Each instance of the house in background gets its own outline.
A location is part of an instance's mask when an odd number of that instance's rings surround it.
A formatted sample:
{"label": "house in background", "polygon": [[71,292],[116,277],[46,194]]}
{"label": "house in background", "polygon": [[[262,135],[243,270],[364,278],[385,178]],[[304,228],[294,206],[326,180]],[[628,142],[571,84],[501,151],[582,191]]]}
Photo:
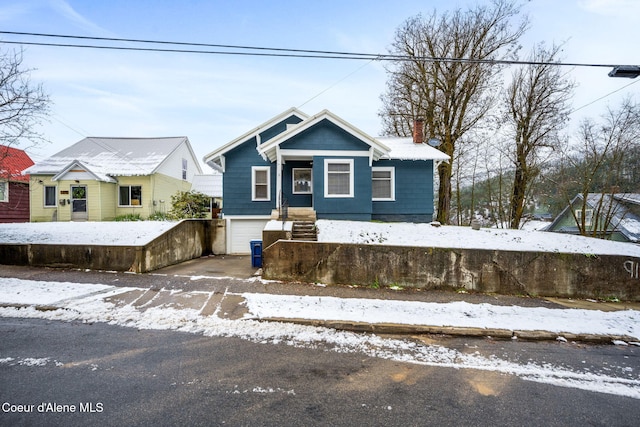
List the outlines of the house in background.
{"label": "house in background", "polygon": [[589,193],[584,204],[582,195],[578,194],[571,202],[546,229],[547,231],[574,234],[580,234],[577,220],[581,221],[584,208],[585,224],[587,234],[591,235],[595,229],[598,235],[614,241],[640,243],[640,193],[619,193],[611,194]]}
{"label": "house in background", "polygon": [[31,221],[107,221],[126,214],[138,214],[144,219],[157,212],[165,213],[171,209],[171,196],[180,191],[190,191],[193,176],[202,172],[187,137],[141,138],[118,138],[88,137],[29,168],[31,188]]}
{"label": "house in background", "polygon": [[247,253],[250,249],[250,240],[261,238],[263,228],[270,219],[284,216],[288,219],[328,219],[427,222],[432,220],[434,209],[433,195],[434,163],[449,160],[448,156],[423,142],[421,129],[416,138],[374,138],[327,110],[310,117],[293,107],[205,156],[204,161],[213,168],[223,173],[224,217],[227,221],[227,253]]}
{"label": "house in background", "polygon": [[191,191],[198,192],[209,196],[210,200],[209,210],[211,214],[210,218],[218,218],[222,205],[223,188],[222,183],[222,174],[216,171],[211,174],[194,175],[192,184]]}
{"label": "house in background", "polygon": [[22,171],[35,164],[30,157],[23,150],[2,145],[0,145],[0,223],[19,222],[29,222],[29,175],[23,175]]}

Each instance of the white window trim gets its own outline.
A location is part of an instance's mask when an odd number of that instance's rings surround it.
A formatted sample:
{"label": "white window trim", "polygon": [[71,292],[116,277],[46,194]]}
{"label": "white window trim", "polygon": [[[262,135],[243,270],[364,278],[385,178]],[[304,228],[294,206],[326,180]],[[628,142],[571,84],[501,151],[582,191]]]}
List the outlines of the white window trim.
{"label": "white window trim", "polygon": [[[48,185],[44,185],[43,188],[43,207],[46,208],[55,208],[57,207],[58,199],[58,191],[57,186]],[[54,188],[54,203],[49,205],[46,204],[46,190],[49,186]]]}
{"label": "white window trim", "polygon": [[[118,193],[117,195],[118,199],[118,207],[133,208],[142,208],[142,194],[143,186],[141,185],[135,185],[131,184],[129,185],[118,185],[117,189]],[[131,204],[132,201],[131,190],[132,187],[140,187],[141,195],[141,197],[140,204],[138,205]],[[128,187],[129,189],[129,204],[127,205],[120,204],[121,200],[120,199],[120,188],[123,187]]]}
{"label": "white window trim", "polygon": [[[354,159],[342,159],[324,158],[324,198],[354,198]],[[349,194],[329,194],[328,177],[329,176],[328,167],[329,164],[348,164],[350,169],[349,172]]]}
{"label": "white window trim", "polygon": [[[593,220],[593,209],[585,209],[585,223],[584,225],[588,227],[592,226]],[[576,218],[578,223],[581,223],[582,209],[577,209],[575,212]]]}
{"label": "white window trim", "polygon": [[0,181],[0,185],[4,187],[4,197],[0,199],[0,202],[8,202],[9,200],[9,185],[8,181]]}
{"label": "white window trim", "polygon": [[373,172],[378,171],[390,171],[390,198],[378,198],[372,197],[372,201],[395,201],[395,167],[372,167],[372,182],[373,180]]}
{"label": "white window trim", "polygon": [[[271,200],[271,180],[270,176],[271,172],[271,168],[268,166],[252,166],[251,183],[251,187],[252,201],[267,202]],[[267,173],[267,198],[256,198],[256,171],[266,171]]]}
{"label": "white window trim", "polygon": [[[312,168],[292,168],[292,194],[308,195],[313,193],[313,181]],[[298,170],[307,170],[311,172],[311,178],[309,191],[296,191],[295,189],[296,185],[295,180],[295,172]]]}

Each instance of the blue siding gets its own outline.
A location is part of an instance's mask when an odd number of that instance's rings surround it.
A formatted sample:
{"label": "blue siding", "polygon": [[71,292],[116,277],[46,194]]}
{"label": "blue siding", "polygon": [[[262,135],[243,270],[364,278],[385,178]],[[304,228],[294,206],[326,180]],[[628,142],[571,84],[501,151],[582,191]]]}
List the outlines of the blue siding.
{"label": "blue siding", "polygon": [[[314,199],[314,206],[318,218],[325,219],[362,220],[370,220],[372,211],[371,192],[371,171],[368,158],[364,157],[358,157],[354,158],[354,197],[346,198],[324,198],[324,159],[329,157],[324,157],[316,156],[313,161]],[[336,156],[330,159],[348,158]]]}
{"label": "blue siding", "polygon": [[[275,204],[275,166],[269,162],[262,159],[256,150],[256,140],[255,137],[225,154],[225,170],[223,182],[223,192],[224,196],[223,211],[224,215],[269,215]],[[251,200],[252,190],[252,166],[271,166],[271,171],[270,175],[271,181],[271,201],[259,202],[254,202]]]}
{"label": "blue siding", "polygon": [[261,143],[265,143],[265,142],[283,132],[287,129],[287,124],[296,124],[301,122],[303,120],[295,116],[291,116],[287,118],[268,129],[260,133]]}
{"label": "blue siding", "polygon": [[[260,156],[256,149],[257,139],[252,137],[239,146],[225,154],[225,170],[223,182],[223,192],[224,196],[223,211],[224,215],[270,215],[276,204],[276,165],[271,163]],[[252,166],[270,166],[270,188],[271,192],[270,201],[252,201]],[[261,144],[286,130],[287,124],[297,124],[302,120],[296,116],[290,116],[266,130],[260,133]]]}
{"label": "blue siding", "polygon": [[284,142],[279,146],[283,149],[316,150],[358,150],[360,151],[369,149],[369,145],[350,134],[327,120],[323,120],[311,128],[306,130]]}
{"label": "blue siding", "polygon": [[372,218],[387,221],[430,222],[433,216],[434,210],[433,179],[433,161],[416,161],[384,160],[383,161],[374,162],[374,167],[395,167],[395,201],[372,201]]}
{"label": "blue siding", "polygon": [[[334,150],[335,157],[314,156],[312,161],[288,161],[283,165],[282,178],[282,188],[285,199],[291,207],[314,206],[318,218],[333,219],[427,222],[432,220],[434,209],[433,180],[433,161],[413,161],[383,160],[374,162],[374,166],[395,167],[395,201],[372,201],[372,177],[368,157],[354,157],[354,197],[324,198],[325,159],[352,159],[339,153],[343,151],[369,151],[368,145],[327,120],[323,121],[282,143],[280,148],[311,151],[324,150]],[[269,215],[276,205],[276,164],[263,159],[256,151],[256,138],[254,137],[225,154],[225,171],[223,183],[225,215]],[[263,202],[251,201],[252,166],[266,166],[270,167],[271,191],[271,200]],[[313,184],[313,195],[292,194],[292,168],[312,168]],[[259,134],[263,143],[286,130],[286,125],[301,122],[298,117],[292,116]]]}

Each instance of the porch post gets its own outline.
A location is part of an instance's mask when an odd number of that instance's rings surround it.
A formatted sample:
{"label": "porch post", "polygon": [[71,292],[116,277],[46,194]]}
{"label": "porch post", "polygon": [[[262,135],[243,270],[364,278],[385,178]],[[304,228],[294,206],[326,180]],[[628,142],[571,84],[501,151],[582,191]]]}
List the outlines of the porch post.
{"label": "porch post", "polygon": [[276,147],[276,155],[277,159],[276,164],[276,204],[275,209],[279,210],[282,205],[282,157],[279,147]]}

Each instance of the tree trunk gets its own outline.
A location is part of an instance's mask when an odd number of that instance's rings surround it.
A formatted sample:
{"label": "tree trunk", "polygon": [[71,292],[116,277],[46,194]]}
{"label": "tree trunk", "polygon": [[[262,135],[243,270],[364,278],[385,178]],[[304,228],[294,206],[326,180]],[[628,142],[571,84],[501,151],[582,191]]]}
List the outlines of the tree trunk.
{"label": "tree trunk", "polygon": [[443,162],[438,166],[439,182],[437,212],[436,220],[442,224],[448,224],[450,216],[451,196],[451,181],[452,171],[450,162]]}
{"label": "tree trunk", "polygon": [[519,229],[524,210],[524,205],[526,186],[527,182],[526,173],[521,164],[516,167],[510,206],[510,229]]}

